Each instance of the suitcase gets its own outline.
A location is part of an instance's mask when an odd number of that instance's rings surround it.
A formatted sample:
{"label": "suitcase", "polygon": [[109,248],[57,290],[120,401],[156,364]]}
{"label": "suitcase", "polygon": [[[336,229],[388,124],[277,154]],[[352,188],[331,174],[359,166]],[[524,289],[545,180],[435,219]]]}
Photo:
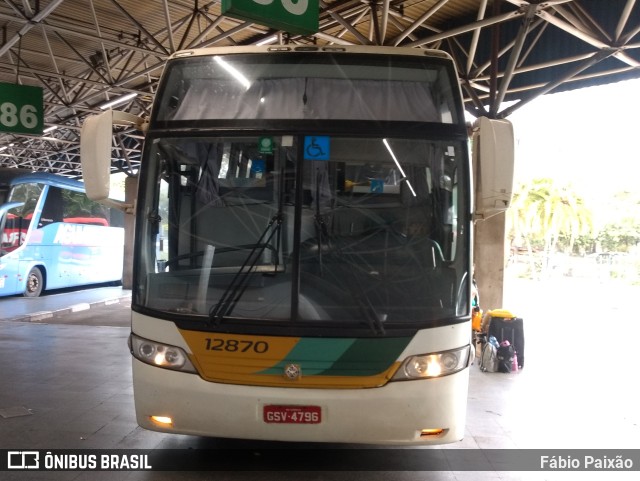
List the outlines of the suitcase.
{"label": "suitcase", "polygon": [[496,337],[499,343],[505,340],[509,341],[516,351],[519,369],[524,368],[525,354],[524,329],[523,324],[523,319],[512,315],[509,311],[495,310],[491,312],[491,322],[490,320],[488,335]]}

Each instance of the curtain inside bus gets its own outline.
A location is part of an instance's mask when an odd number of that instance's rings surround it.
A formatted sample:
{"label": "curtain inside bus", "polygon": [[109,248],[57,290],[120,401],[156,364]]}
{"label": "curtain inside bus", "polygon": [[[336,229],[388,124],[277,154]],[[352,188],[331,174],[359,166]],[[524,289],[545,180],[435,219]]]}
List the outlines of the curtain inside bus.
{"label": "curtain inside bus", "polygon": [[432,98],[430,86],[421,82],[398,82],[371,80],[359,80],[288,78],[274,80],[255,79],[248,89],[234,80],[221,80],[199,79],[191,82],[170,120],[231,119],[311,119],[374,120],[440,122],[441,118]]}

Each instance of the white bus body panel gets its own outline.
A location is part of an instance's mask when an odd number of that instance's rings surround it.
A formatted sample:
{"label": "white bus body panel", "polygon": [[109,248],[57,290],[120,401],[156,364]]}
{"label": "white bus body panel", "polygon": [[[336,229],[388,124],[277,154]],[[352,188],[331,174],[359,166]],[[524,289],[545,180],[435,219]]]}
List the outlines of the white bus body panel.
{"label": "white bus body panel", "polygon": [[[433,379],[390,382],[379,388],[353,389],[319,389],[266,387],[224,384],[205,381],[200,376],[155,367],[133,359],[133,378],[135,405],[138,424],[145,429],[172,433],[231,438],[284,441],[358,443],[395,445],[410,444],[441,444],[455,442],[463,438],[466,417],[469,367],[453,375]],[[460,347],[469,343],[470,329],[469,322],[456,325],[424,330],[415,337],[401,356]],[[284,424],[266,423],[263,419],[263,405],[307,405],[320,406],[322,410],[322,422],[318,424]],[[147,317],[134,312],[132,322],[134,333],[147,338],[189,349],[173,323]],[[149,419],[153,416],[170,416],[174,423],[169,427],[160,426]],[[420,437],[421,429],[445,428],[443,435],[429,437]]]}

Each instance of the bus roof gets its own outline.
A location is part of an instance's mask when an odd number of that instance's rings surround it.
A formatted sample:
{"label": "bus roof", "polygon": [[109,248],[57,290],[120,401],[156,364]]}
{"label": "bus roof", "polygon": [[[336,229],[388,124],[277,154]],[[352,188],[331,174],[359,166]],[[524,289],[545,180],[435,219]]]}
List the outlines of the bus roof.
{"label": "bus roof", "polygon": [[84,191],[84,186],[82,182],[62,176],[50,173],[34,172],[25,169],[9,168],[0,168],[0,186],[6,186],[27,183],[40,183],[54,186],[62,188],[66,188],[77,191]]}
{"label": "bus roof", "polygon": [[284,52],[296,52],[311,53],[315,52],[338,53],[380,54],[397,55],[425,56],[446,59],[453,61],[452,57],[447,53],[441,50],[400,47],[371,46],[351,45],[327,46],[306,46],[284,45],[274,45],[260,46],[252,45],[250,46],[210,47],[177,51],[169,57],[169,60],[179,58],[194,56],[221,55],[228,54],[251,53],[261,53],[272,54]]}

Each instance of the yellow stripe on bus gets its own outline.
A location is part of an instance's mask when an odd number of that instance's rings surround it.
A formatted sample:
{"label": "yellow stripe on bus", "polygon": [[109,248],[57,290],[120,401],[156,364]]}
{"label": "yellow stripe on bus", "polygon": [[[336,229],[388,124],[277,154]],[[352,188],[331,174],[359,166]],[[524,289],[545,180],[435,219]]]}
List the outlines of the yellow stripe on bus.
{"label": "yellow stripe on bus", "polygon": [[[263,386],[328,388],[361,388],[382,386],[390,379],[399,367],[400,362],[394,362],[385,370],[376,374],[363,376],[345,375],[305,375],[305,365],[300,365],[301,375],[293,380],[286,377],[283,369],[281,374],[263,373],[263,371],[288,361],[288,355],[302,338],[296,337],[246,335],[180,330],[191,351],[190,358],[202,378],[208,381],[235,384]],[[294,358],[291,363],[297,363]],[[306,371],[312,372],[313,368]]]}

